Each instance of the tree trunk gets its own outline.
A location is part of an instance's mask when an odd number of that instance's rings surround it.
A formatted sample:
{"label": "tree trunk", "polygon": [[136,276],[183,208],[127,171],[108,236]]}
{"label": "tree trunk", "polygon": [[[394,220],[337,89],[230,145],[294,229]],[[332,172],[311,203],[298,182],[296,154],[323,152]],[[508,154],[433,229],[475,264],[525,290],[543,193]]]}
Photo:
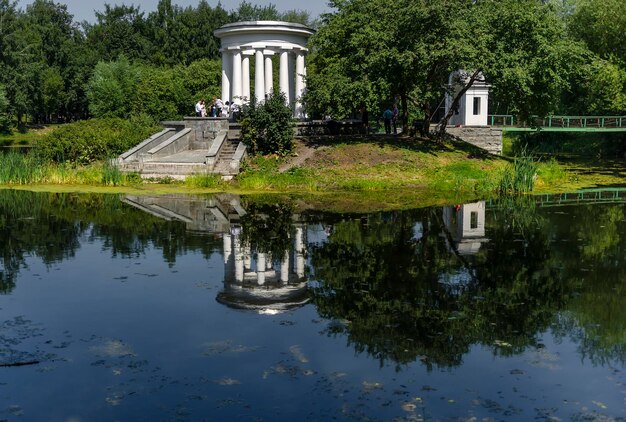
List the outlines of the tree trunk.
{"label": "tree trunk", "polygon": [[424,137],[429,136],[430,132],[430,128],[431,120],[433,116],[430,109],[430,105],[427,101],[422,104],[422,109],[425,117],[423,121],[423,124],[420,130],[420,132]]}
{"label": "tree trunk", "polygon": [[408,106],[407,95],[405,91],[402,91],[400,95],[401,99],[401,106],[402,112],[401,116],[402,120],[402,132],[403,134],[407,134],[409,133],[408,110]]}
{"label": "tree trunk", "polygon": [[477,79],[481,72],[478,68],[471,76],[468,82],[459,92],[454,98],[450,107],[448,111],[445,116],[440,123],[440,126],[438,136],[441,138],[443,138],[445,134],[447,125],[450,119],[458,107],[461,98]]}

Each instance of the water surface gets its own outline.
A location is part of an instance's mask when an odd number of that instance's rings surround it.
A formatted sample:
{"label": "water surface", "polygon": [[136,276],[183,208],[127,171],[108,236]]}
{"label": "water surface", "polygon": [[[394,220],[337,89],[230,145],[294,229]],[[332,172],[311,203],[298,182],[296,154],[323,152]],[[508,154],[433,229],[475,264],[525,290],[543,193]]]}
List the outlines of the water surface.
{"label": "water surface", "polygon": [[381,213],[331,212],[311,208],[300,199],[240,197],[225,195],[199,197],[42,194],[2,190],[0,200],[0,419],[33,421],[160,420],[362,420],[623,420],[626,413],[626,261],[626,206],[618,200],[574,196],[501,202],[485,202]]}

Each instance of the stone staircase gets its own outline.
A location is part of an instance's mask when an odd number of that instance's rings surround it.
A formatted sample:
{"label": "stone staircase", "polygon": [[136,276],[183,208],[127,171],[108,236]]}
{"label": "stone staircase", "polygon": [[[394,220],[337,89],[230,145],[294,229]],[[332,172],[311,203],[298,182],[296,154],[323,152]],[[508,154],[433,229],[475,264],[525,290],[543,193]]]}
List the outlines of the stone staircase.
{"label": "stone staircase", "polygon": [[[218,118],[186,118],[181,122],[163,122],[165,128],[118,157],[115,162],[122,172],[135,172],[140,174],[142,178],[166,178],[183,179],[190,175],[197,174],[220,174],[224,179],[229,179],[238,174],[240,163],[246,154],[246,146],[238,140],[240,134],[239,125],[229,123],[226,119]],[[233,125],[232,131],[229,125]]]}

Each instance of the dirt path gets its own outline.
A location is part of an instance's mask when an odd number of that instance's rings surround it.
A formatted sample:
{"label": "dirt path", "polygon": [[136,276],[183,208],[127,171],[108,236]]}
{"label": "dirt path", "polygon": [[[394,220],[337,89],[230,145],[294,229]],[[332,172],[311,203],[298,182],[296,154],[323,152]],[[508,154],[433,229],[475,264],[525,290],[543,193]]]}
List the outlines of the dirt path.
{"label": "dirt path", "polygon": [[326,146],[319,145],[299,139],[295,139],[295,153],[288,162],[279,167],[279,172],[282,173],[287,171],[292,168],[301,166],[305,161],[314,155],[316,151],[321,150],[327,148]]}

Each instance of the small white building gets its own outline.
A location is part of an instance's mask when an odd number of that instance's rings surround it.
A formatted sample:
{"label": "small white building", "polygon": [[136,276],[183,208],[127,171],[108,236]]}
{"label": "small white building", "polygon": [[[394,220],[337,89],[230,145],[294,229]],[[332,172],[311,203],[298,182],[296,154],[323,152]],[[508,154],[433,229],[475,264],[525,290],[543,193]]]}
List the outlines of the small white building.
{"label": "small white building", "polygon": [[[452,116],[449,122],[449,126],[488,126],[488,104],[489,92],[491,85],[487,84],[482,72],[479,77],[460,99],[459,105]],[[458,70],[453,72],[449,75],[448,86],[450,94],[447,94],[445,100],[445,112],[448,113],[452,105],[453,99],[456,95],[470,80],[471,73],[463,70]]]}

